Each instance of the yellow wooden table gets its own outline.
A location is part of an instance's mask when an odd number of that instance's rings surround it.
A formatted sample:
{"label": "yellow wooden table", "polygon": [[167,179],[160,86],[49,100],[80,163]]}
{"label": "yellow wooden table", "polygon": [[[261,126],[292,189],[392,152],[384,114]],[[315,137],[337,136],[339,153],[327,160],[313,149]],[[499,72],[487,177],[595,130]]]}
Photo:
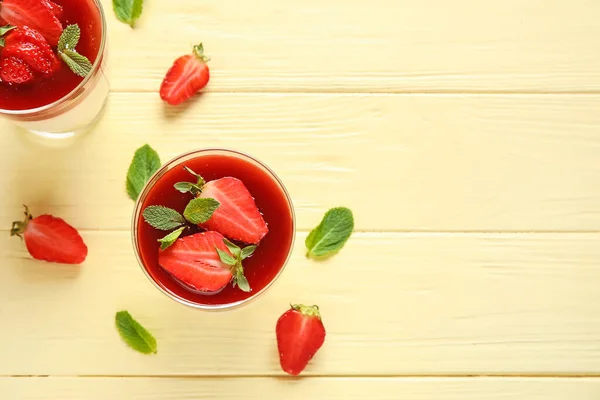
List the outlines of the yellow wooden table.
{"label": "yellow wooden table", "polygon": [[[0,225],[5,233],[0,245],[0,399],[7,400],[309,399],[370,400],[598,400],[600,394],[600,2],[594,0],[372,0],[306,0],[294,2],[273,0],[148,0],[135,31],[117,21],[107,0],[104,1],[109,22],[109,59],[111,94],[106,112],[96,130],[71,147],[52,149],[31,143],[7,123],[1,124],[0,169]],[[244,150],[270,165],[283,178],[295,202],[299,232],[293,258],[278,283],[256,302],[233,312],[207,313],[181,306],[158,292],[138,267],[131,247],[129,227],[133,204],[124,189],[126,171],[135,149],[146,143],[156,148],[164,161],[191,149],[216,146]],[[32,261],[21,242],[7,236],[11,221],[21,217],[21,203],[27,203],[35,214],[52,212],[79,228],[90,249],[88,260],[79,269]],[[274,324],[290,302],[319,303],[328,333],[325,344],[299,380],[286,378],[278,365]],[[162,77],[174,59],[202,40],[211,60],[212,79],[204,95],[179,108],[165,108],[157,93]],[[356,231],[342,252],[324,264],[305,260],[303,240],[329,207],[346,205],[355,212]],[[114,328],[114,312],[129,309],[158,339],[159,354],[146,357],[124,346]]]}

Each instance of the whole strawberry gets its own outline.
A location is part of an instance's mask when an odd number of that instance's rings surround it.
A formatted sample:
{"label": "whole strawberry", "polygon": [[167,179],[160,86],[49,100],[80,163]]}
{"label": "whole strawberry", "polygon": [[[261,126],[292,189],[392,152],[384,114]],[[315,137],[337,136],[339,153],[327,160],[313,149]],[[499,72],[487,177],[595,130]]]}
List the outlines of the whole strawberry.
{"label": "whole strawberry", "polygon": [[161,99],[171,105],[177,105],[182,103],[191,97],[206,86],[210,78],[209,66],[205,63],[209,60],[204,54],[203,44],[200,44],[193,47],[193,53],[179,57],[168,71],[162,83],[160,90]]}
{"label": "whole strawberry", "polygon": [[18,236],[24,239],[27,248],[32,257],[35,259],[58,263],[69,264],[80,264],[86,259],[88,250],[77,230],[60,218],[54,217],[50,215],[43,215],[33,218],[26,205],[25,207],[25,220],[13,222],[11,230],[11,236]]}
{"label": "whole strawberry", "polygon": [[287,373],[291,375],[296,376],[300,374],[323,344],[325,339],[326,333],[318,307],[316,306],[292,305],[290,310],[286,311],[279,319],[276,326],[276,334],[281,367]]}

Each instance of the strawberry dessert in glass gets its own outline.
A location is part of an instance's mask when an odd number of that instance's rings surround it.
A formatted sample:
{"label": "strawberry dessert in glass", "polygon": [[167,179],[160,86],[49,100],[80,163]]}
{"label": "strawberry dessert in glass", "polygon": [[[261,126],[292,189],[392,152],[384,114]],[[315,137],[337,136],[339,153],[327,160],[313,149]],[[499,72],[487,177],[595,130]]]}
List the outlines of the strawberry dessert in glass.
{"label": "strawberry dessert in glass", "polygon": [[208,149],[183,154],[164,165],[147,182],[136,203],[132,224],[132,239],[137,258],[145,273],[158,289],[180,303],[205,310],[229,309],[252,300],[265,291],[281,273],[290,255],[294,240],[295,220],[292,202],[283,184],[269,168],[250,156],[232,150]]}
{"label": "strawberry dessert in glass", "polygon": [[51,138],[69,137],[84,131],[91,126],[99,116],[107,99],[109,88],[104,72],[106,29],[104,14],[99,0],[0,0],[0,114],[12,120],[18,125],[36,134]]}

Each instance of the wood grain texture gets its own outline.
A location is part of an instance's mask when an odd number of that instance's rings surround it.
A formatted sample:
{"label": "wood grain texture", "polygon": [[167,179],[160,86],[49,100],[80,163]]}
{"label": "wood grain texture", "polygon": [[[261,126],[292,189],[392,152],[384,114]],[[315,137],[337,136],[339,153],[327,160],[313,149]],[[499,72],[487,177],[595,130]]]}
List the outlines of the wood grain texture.
{"label": "wood grain texture", "polygon": [[[357,376],[363,375],[518,374],[552,375],[600,373],[600,305],[597,300],[598,260],[600,256],[599,234],[445,234],[355,233],[342,252],[327,262],[315,263],[304,258],[303,234],[299,235],[292,259],[277,283],[262,297],[242,309],[219,313],[206,313],[177,304],[155,289],[136,264],[128,232],[83,232],[91,253],[82,267],[60,267],[30,260],[18,239],[0,241],[0,318],[3,322],[0,332],[1,375],[281,375],[273,327],[290,302],[318,304],[321,308],[328,337],[324,346],[304,373],[308,375]],[[148,357],[132,351],[121,342],[114,327],[114,312],[125,308],[158,338],[158,355]]]}
{"label": "wood grain texture", "polygon": [[297,379],[257,378],[253,379],[233,378],[180,379],[174,378],[151,379],[146,378],[0,378],[0,392],[5,400],[46,400],[50,398],[65,400],[189,400],[206,399],[237,400],[241,399],[254,400],[303,400],[310,399],[351,400],[367,399],[378,400],[571,400],[596,400],[600,395],[600,381],[596,379],[520,379],[516,378],[502,379],[479,378],[475,379],[456,379],[364,378],[319,378]]}
{"label": "wood grain texture", "polygon": [[157,91],[164,74],[176,58],[191,51],[191,46],[202,41],[211,57],[212,78],[208,91],[303,91],[442,92],[481,91],[490,92],[600,92],[600,25],[596,22],[600,11],[600,3],[594,0],[509,0],[496,2],[471,0],[446,1],[442,0],[375,0],[369,3],[355,0],[307,0],[294,4],[271,0],[242,1],[236,0],[210,1],[206,0],[148,1],[135,31],[117,21],[113,14],[110,0],[103,0],[108,15],[110,79],[113,91]]}
{"label": "wood grain texture", "polygon": [[129,230],[133,204],[124,191],[125,175],[135,149],[147,142],[157,149],[164,162],[189,150],[207,147],[228,147],[246,151],[269,165],[278,173],[290,191],[297,211],[298,227],[304,231],[314,227],[328,208],[344,204],[354,211],[358,230],[479,231],[600,231],[600,114],[600,96],[533,95],[476,96],[448,95],[422,95],[238,94],[208,93],[182,109],[164,108],[156,93],[112,93],[106,115],[96,130],[73,146],[61,150],[34,145],[6,124],[2,130],[5,145],[0,148],[0,190],[11,195],[0,197],[0,226],[7,230],[11,222],[21,215],[21,203],[30,204],[34,213],[54,212],[81,229]]}

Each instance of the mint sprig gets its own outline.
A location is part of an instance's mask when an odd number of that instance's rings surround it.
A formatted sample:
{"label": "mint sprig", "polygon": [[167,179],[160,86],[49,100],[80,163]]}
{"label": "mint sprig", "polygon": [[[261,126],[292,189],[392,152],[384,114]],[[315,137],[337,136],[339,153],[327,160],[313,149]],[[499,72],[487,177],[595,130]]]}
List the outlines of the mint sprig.
{"label": "mint sprig", "polygon": [[189,202],[184,212],[183,216],[177,211],[168,207],[157,205],[148,206],[143,210],[142,215],[145,221],[154,228],[161,230],[169,231],[175,229],[177,229],[158,240],[162,251],[174,244],[176,240],[180,237],[186,227],[186,220],[195,225],[205,222],[211,217],[213,213],[219,206],[219,202],[211,198],[196,198]]}
{"label": "mint sprig", "polygon": [[145,221],[153,227],[160,230],[171,230],[179,227],[185,224],[184,218],[177,211],[167,207],[155,205],[153,206],[149,206],[145,208],[142,214]]}
{"label": "mint sprig", "polygon": [[161,164],[160,158],[157,152],[147,144],[137,149],[128,170],[126,182],[126,189],[130,198],[135,201],[139,196],[144,186],[151,176],[160,168]]}
{"label": "mint sprig", "polygon": [[220,203],[214,199],[210,198],[195,198],[189,202],[184,211],[184,216],[186,220],[193,224],[200,224],[205,222],[209,220],[212,216],[214,212],[220,205]]}
{"label": "mint sprig", "polygon": [[140,16],[143,10],[143,0],[113,0],[113,7],[115,14],[120,21],[129,25],[133,28],[135,27],[135,23]]}
{"label": "mint sprig", "polygon": [[130,347],[139,352],[145,354],[150,354],[157,353],[157,343],[154,337],[126,311],[118,311],[115,316],[115,322],[118,332],[121,337]]}
{"label": "mint sprig", "polygon": [[354,228],[353,214],[348,208],[342,207],[337,207],[328,211],[319,225],[314,229],[310,233],[307,237],[305,243],[308,250],[307,257],[322,258],[330,256],[338,252],[345,244],[349,238]]}
{"label": "mint sprig", "polygon": [[243,292],[250,292],[251,290],[249,283],[244,273],[244,269],[242,263],[243,260],[251,256],[258,247],[254,245],[248,246],[242,249],[237,246],[225,238],[224,243],[232,254],[230,254],[216,247],[217,252],[221,261],[222,262],[230,267],[233,277],[233,287],[238,286]]}
{"label": "mint sprig", "polygon": [[81,33],[79,26],[77,24],[73,24],[67,26],[63,31],[60,37],[57,48],[60,57],[76,75],[83,77],[87,76],[92,70],[92,64],[88,58],[78,53],[75,49],[79,41]]}

